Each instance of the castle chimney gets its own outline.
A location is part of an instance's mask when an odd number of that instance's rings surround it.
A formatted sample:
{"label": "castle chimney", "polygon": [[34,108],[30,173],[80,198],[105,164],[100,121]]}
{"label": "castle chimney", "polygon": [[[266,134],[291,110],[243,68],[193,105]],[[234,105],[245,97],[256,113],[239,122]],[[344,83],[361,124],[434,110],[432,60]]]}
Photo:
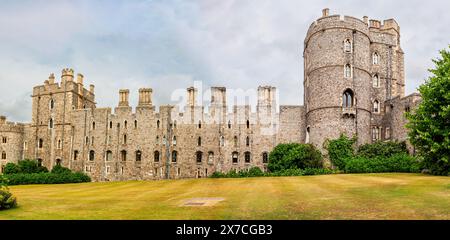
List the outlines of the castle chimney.
{"label": "castle chimney", "polygon": [[326,8],[322,10],[322,17],[326,17],[329,16],[329,8]]}
{"label": "castle chimney", "polygon": [[62,78],[61,76],[62,82],[68,82],[73,81],[74,75],[74,70],[69,68],[66,68],[62,70]]}
{"label": "castle chimney", "polygon": [[197,89],[193,87],[191,87],[187,89],[187,95],[188,93],[187,100],[187,105],[191,107],[195,106],[195,102],[197,98]]}
{"label": "castle chimney", "polygon": [[55,78],[54,73],[51,73],[49,76],[48,81],[49,79],[49,84],[54,84],[55,80],[54,82]]}
{"label": "castle chimney", "polygon": [[90,90],[89,90],[93,95],[94,93],[94,91],[95,85],[91,84],[90,86]]}
{"label": "castle chimney", "polygon": [[140,89],[139,90],[139,101],[138,105],[139,107],[146,106],[151,106],[152,102],[151,99],[152,89],[150,88],[142,88]]}
{"label": "castle chimney", "polygon": [[275,97],[276,88],[271,86],[259,86],[258,89],[258,106],[275,106],[275,101],[276,101]]}
{"label": "castle chimney", "polygon": [[129,90],[127,89],[120,89],[119,92],[119,107],[128,107],[129,105],[128,99],[129,97]]}
{"label": "castle chimney", "polygon": [[4,116],[0,116],[0,125],[3,124],[7,123],[6,122],[6,117]]}
{"label": "castle chimney", "polygon": [[77,76],[77,83],[83,85],[83,81],[84,77],[82,74],[78,73]]}
{"label": "castle chimney", "polygon": [[364,16],[363,18],[363,22],[367,24],[368,24],[368,16]]}

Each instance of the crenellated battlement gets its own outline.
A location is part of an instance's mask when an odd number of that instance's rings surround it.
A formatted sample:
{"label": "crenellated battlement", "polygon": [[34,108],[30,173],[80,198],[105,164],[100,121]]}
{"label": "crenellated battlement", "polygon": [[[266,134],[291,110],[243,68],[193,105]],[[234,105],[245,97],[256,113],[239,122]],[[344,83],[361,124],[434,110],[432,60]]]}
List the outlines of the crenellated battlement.
{"label": "crenellated battlement", "polygon": [[26,124],[17,122],[8,122],[6,116],[0,116],[0,132],[14,132],[23,133],[24,129],[24,128]]}

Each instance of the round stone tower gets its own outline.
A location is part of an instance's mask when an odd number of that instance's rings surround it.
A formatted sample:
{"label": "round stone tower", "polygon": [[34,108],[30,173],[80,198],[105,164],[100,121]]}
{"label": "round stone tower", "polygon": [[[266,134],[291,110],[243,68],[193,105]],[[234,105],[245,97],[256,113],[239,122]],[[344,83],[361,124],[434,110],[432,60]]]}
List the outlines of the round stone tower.
{"label": "round stone tower", "polygon": [[371,94],[370,53],[369,27],[366,22],[349,16],[329,15],[329,10],[324,8],[322,17],[311,24],[304,42],[304,86],[305,92],[304,101],[306,109],[306,141],[313,144],[322,149],[325,140],[339,137],[342,132],[350,137],[357,134],[359,144],[370,142]]}

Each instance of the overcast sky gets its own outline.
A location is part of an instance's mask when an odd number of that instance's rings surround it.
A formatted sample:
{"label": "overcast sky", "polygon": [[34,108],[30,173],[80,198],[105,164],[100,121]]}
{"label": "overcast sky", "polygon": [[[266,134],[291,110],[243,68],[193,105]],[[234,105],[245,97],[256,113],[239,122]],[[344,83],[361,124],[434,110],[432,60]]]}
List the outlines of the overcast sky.
{"label": "overcast sky", "polygon": [[11,121],[31,121],[31,87],[43,83],[50,73],[54,72],[59,82],[62,68],[69,67],[85,75],[85,85],[95,84],[97,107],[113,107],[117,105],[119,88],[129,88],[131,105],[136,106],[139,87],[153,87],[153,101],[156,105],[173,103],[171,99],[174,89],[184,89],[192,85],[194,81],[202,81],[204,89],[211,86],[224,86],[228,88],[256,89],[260,85],[273,85],[279,89],[280,103],[288,105],[303,105],[303,42],[307,29],[312,22],[321,16],[321,8],[330,7],[330,14],[343,14],[361,18],[365,15],[378,20],[395,18],[401,27],[401,44],[405,53],[406,85],[407,94],[412,93],[429,75],[427,69],[433,66],[431,59],[438,57],[438,51],[447,47],[450,42],[450,2],[429,0],[381,1],[355,1],[351,0],[329,1],[269,0],[208,0],[188,1],[184,0],[138,1],[92,1],[34,0],[26,1],[0,0],[0,115],[6,115]]}

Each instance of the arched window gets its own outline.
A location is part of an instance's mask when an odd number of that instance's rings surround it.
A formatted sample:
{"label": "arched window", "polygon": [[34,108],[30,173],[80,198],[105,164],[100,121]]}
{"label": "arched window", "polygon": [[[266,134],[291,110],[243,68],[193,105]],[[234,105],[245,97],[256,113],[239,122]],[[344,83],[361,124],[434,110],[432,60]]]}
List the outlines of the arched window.
{"label": "arched window", "polygon": [[159,162],[160,156],[160,155],[159,151],[155,151],[154,154],[154,162]]}
{"label": "arched window", "polygon": [[57,145],[57,149],[61,149],[61,141],[59,138]]}
{"label": "arched window", "polygon": [[125,119],[124,124],[124,128],[127,129],[127,121]]}
{"label": "arched window", "polygon": [[200,145],[201,147],[202,142],[201,141],[201,137],[198,137],[198,143],[197,141],[199,147]]}
{"label": "arched window", "polygon": [[94,150],[90,150],[89,155],[89,159],[90,161],[94,161],[95,157],[95,151]]}
{"label": "arched window", "polygon": [[268,153],[267,152],[263,152],[262,157],[262,162],[264,163],[268,163]]}
{"label": "arched window", "polygon": [[228,128],[231,129],[231,121],[229,119],[228,124]]}
{"label": "arched window", "polygon": [[199,120],[198,124],[198,128],[201,129],[201,121]]}
{"label": "arched window", "polygon": [[310,137],[310,128],[309,125],[306,129],[306,136],[305,143],[308,144],[310,140],[309,141]]}
{"label": "arched window", "polygon": [[43,148],[43,139],[39,139],[38,144],[38,148]]}
{"label": "arched window", "polygon": [[349,89],[347,89],[343,94],[343,107],[352,107],[354,104],[353,95],[353,91]]}
{"label": "arched window", "polygon": [[51,99],[49,103],[49,106],[50,110],[54,109],[55,102],[54,99]]}
{"label": "arched window", "polygon": [[159,144],[159,136],[156,136],[156,144]]}
{"label": "arched window", "polygon": [[238,137],[236,136],[234,136],[234,147],[237,147],[238,145]]}
{"label": "arched window", "polygon": [[250,163],[251,159],[251,153],[249,152],[245,152],[244,155],[245,163]]}
{"label": "arched window", "polygon": [[137,150],[135,154],[135,161],[141,161],[141,158],[142,154],[140,150]]}
{"label": "arched window", "polygon": [[176,136],[173,136],[173,139],[172,144],[175,146],[177,144],[177,140]]}
{"label": "arched window", "polygon": [[374,75],[372,81],[373,79],[373,86],[374,88],[378,88],[380,85],[380,83],[379,78],[377,74]]}
{"label": "arched window", "polygon": [[157,120],[157,127],[159,130],[160,126],[160,120]]}
{"label": "arched window", "polygon": [[39,158],[38,160],[37,158],[38,164],[38,166],[42,166],[42,164],[43,160]]}
{"label": "arched window", "polygon": [[106,161],[111,161],[112,159],[112,151],[108,150],[106,153]]}
{"label": "arched window", "polygon": [[247,135],[246,140],[246,146],[250,146],[250,139]]}
{"label": "arched window", "polygon": [[123,144],[127,144],[127,136],[125,133],[123,136]]}
{"label": "arched window", "polygon": [[380,104],[378,100],[375,100],[373,103],[373,112],[375,113],[379,113],[380,109]]}
{"label": "arched window", "polygon": [[56,159],[56,165],[61,166],[61,159]]}
{"label": "arched window", "polygon": [[208,151],[208,161],[209,163],[213,163],[214,159],[214,154],[211,150],[209,153]]}
{"label": "arched window", "polygon": [[95,122],[92,122],[92,129],[95,130]]}
{"label": "arched window", "polygon": [[73,156],[73,160],[77,160],[78,158],[78,154],[79,154],[78,150],[75,150]]}
{"label": "arched window", "polygon": [[137,120],[134,120],[134,128],[137,129],[138,125],[138,124]]}
{"label": "arched window", "polygon": [[352,51],[352,44],[350,39],[346,39],[344,42],[344,52],[347,53],[351,53]]}
{"label": "arched window", "polygon": [[372,56],[372,60],[374,65],[377,65],[379,62],[379,54],[376,52],[374,52]]}
{"label": "arched window", "polygon": [[220,136],[220,146],[224,146],[225,140],[224,141],[224,136]]}
{"label": "arched window", "polygon": [[201,163],[202,161],[202,152],[201,151],[197,151],[196,154],[196,161],[197,163]]}
{"label": "arched window", "polygon": [[344,68],[344,77],[347,78],[351,78],[352,76],[352,69],[350,64],[346,64]]}
{"label": "arched window", "polygon": [[232,162],[233,164],[237,164],[238,162],[238,152],[233,152],[232,155]]}
{"label": "arched window", "polygon": [[54,123],[53,125],[53,120],[54,119],[50,118],[49,123],[49,128],[52,129],[53,129]]}
{"label": "arched window", "polygon": [[126,161],[127,157],[127,153],[126,150],[122,150],[121,153],[121,159],[122,161]]}
{"label": "arched window", "polygon": [[1,158],[2,156],[2,160],[5,160],[7,156],[5,151],[3,151],[2,154]]}
{"label": "arched window", "polygon": [[372,138],[373,142],[380,140],[380,131],[379,127],[374,126],[373,128],[372,126]]}
{"label": "arched window", "polygon": [[250,127],[250,123],[248,119],[246,122],[246,126],[248,130]]}
{"label": "arched window", "polygon": [[172,162],[175,163],[177,162],[177,151],[173,150],[175,151],[172,151]]}

